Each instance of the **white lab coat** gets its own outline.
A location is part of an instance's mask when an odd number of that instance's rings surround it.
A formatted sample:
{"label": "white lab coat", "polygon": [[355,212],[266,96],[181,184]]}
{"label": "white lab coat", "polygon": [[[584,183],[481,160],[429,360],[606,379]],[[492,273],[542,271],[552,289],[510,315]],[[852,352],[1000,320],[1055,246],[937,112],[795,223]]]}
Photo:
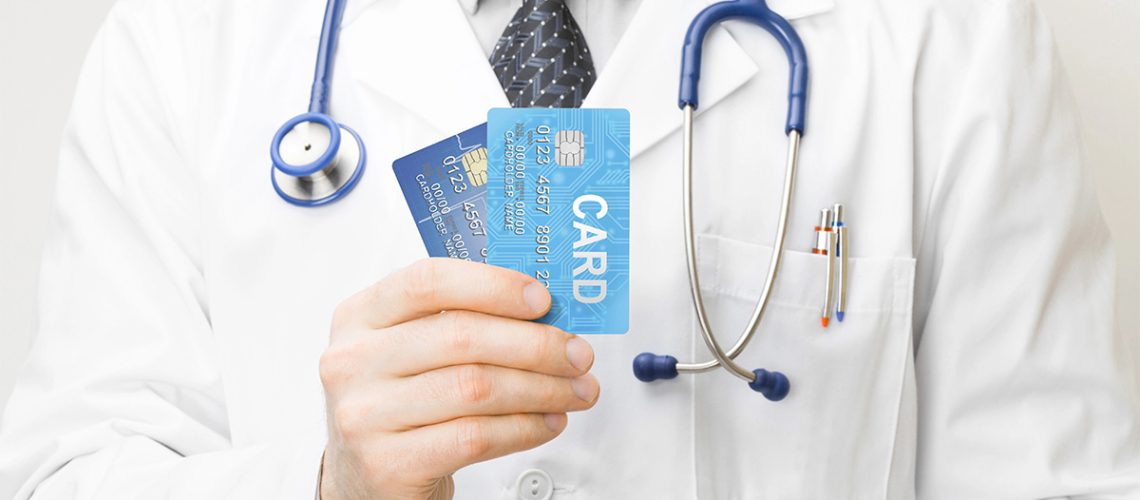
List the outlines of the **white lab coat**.
{"label": "white lab coat", "polygon": [[[645,385],[632,378],[630,361],[643,350],[706,359],[690,306],[682,246],[679,113],[675,103],[681,41],[688,22],[705,0],[645,0],[586,102],[588,107],[623,107],[632,111],[632,289],[630,333],[592,338],[603,396],[594,410],[572,416],[566,433],[542,448],[461,470],[456,476],[459,499],[517,498],[516,479],[526,469],[542,469],[554,479],[554,499],[1020,499],[1054,497],[1140,498],[1137,390],[1125,334],[1113,331],[1113,253],[1082,162],[1074,113],[1046,25],[1027,1],[772,0],[804,38],[812,66],[808,124],[784,267],[767,318],[742,364],[787,372],[794,385],[785,402],[770,403],[724,372]],[[325,437],[324,408],[317,368],[334,306],[350,294],[426,254],[389,165],[396,158],[485,120],[487,110],[507,103],[455,0],[351,0],[336,66],[332,112],[364,137],[370,162],[364,180],[346,200],[322,209],[299,209],[281,202],[269,183],[268,141],[281,122],[304,109],[324,1],[228,1],[124,0],[113,9],[83,71],[60,163],[57,225],[44,259],[39,335],[4,419],[0,448],[0,497],[20,499],[311,499]],[[771,251],[783,172],[786,65],[782,51],[759,29],[734,21],[709,36],[697,137],[699,258],[715,327],[730,344],[753,305]],[[847,320],[825,331],[818,327],[824,260],[809,253],[819,208],[846,202],[851,233],[850,307]]]}

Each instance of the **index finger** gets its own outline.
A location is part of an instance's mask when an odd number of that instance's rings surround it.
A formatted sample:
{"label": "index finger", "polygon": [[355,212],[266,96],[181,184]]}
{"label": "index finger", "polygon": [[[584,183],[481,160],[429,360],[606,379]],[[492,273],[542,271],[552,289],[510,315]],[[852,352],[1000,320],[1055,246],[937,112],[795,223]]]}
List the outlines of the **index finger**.
{"label": "index finger", "polygon": [[551,299],[546,287],[533,278],[515,271],[489,265],[454,259],[435,258],[422,260],[394,273],[359,293],[348,301],[353,310],[350,315],[372,328],[384,328],[448,310],[466,310],[515,319],[529,320],[541,317],[550,309]]}

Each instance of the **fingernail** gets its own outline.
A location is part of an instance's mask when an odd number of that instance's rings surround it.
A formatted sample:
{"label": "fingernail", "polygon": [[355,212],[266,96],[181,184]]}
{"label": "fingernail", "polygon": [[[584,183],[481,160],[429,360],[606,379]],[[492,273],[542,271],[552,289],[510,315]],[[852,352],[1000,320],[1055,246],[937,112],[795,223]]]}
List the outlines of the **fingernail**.
{"label": "fingernail", "polygon": [[581,399],[588,402],[593,401],[597,394],[596,385],[593,380],[593,377],[589,375],[585,375],[571,380],[572,391]]}
{"label": "fingernail", "polygon": [[564,414],[544,414],[544,421],[549,430],[553,432],[560,432],[564,427],[568,417]]}
{"label": "fingernail", "polygon": [[544,286],[538,282],[533,282],[524,288],[524,300],[531,310],[538,314],[544,312],[549,308],[550,302],[550,297],[548,292]]}
{"label": "fingernail", "polygon": [[575,368],[582,372],[588,371],[592,365],[594,354],[591,346],[585,341],[579,337],[573,337],[566,343],[566,350],[568,359]]}

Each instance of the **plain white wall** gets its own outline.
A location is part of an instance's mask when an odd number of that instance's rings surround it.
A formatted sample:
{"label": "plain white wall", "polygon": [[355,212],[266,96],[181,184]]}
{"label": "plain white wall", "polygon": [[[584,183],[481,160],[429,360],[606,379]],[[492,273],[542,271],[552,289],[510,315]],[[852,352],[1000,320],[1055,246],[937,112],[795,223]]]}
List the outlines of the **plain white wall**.
{"label": "plain white wall", "polygon": [[[8,160],[0,166],[0,409],[5,401],[28,349],[34,325],[36,279],[55,176],[55,165],[61,132],[84,53],[113,0],[53,1],[0,0],[0,95],[0,150]],[[1061,55],[1069,73],[1083,118],[1089,163],[1093,168],[1102,204],[1116,240],[1120,262],[1118,320],[1131,331],[1138,331],[1140,303],[1140,231],[1135,231],[1135,222],[1140,219],[1140,34],[1140,2],[1133,0],[1038,0],[1052,22]]]}

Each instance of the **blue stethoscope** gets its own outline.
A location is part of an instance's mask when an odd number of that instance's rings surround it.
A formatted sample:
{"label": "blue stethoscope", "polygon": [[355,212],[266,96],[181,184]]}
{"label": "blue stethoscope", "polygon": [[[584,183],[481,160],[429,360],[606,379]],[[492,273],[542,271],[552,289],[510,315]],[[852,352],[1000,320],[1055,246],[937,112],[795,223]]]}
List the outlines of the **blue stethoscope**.
{"label": "blue stethoscope", "polygon": [[[684,114],[683,161],[686,252],[691,294],[703,338],[714,359],[699,363],[680,363],[674,356],[643,353],[634,358],[633,366],[635,377],[645,382],[675,378],[680,373],[701,373],[713,370],[719,366],[747,382],[750,388],[772,401],[781,401],[790,391],[789,379],[780,372],[761,369],[749,371],[733,361],[752,340],[767,308],[771,292],[780,268],[797,168],[800,140],[804,130],[807,103],[808,67],[806,52],[802,42],[792,26],[783,18],[769,9],[764,0],[731,0],[713,4],[699,13],[690,26],[684,42],[679,104]],[[776,239],[767,277],[749,322],[731,349],[725,352],[712,332],[703,299],[697,267],[692,210],[693,116],[698,106],[698,89],[703,41],[709,30],[720,23],[732,19],[745,20],[764,28],[782,45],[790,64],[789,108],[785,131],[788,137],[787,165]]]}
{"label": "blue stethoscope", "polygon": [[[680,373],[703,373],[721,367],[747,382],[749,387],[773,401],[783,400],[791,390],[788,378],[780,372],[761,369],[749,371],[734,361],[753,339],[766,310],[781,263],[806,113],[808,77],[808,61],[803,43],[791,25],[767,6],[765,0],[726,0],[711,5],[700,12],[690,24],[683,47],[679,102],[684,118],[684,149],[683,154],[685,231],[690,290],[704,340],[714,359],[698,363],[681,363],[673,356],[642,353],[633,362],[634,376],[646,382],[676,378]],[[782,45],[790,64],[789,107],[786,128],[788,147],[785,180],[776,239],[767,277],[749,322],[731,349],[726,352],[713,334],[704,304],[697,267],[692,210],[692,189],[694,114],[699,105],[698,84],[700,77],[703,42],[710,29],[722,22],[734,19],[745,20],[764,28]],[[309,111],[286,122],[275,135],[271,147],[273,187],[284,200],[295,205],[309,207],[321,206],[342,198],[355,187],[364,171],[366,158],[364,143],[356,132],[332,119],[328,114],[329,87],[336,44],[346,0],[328,0],[321,34]]]}
{"label": "blue stethoscope", "polygon": [[290,119],[276,132],[271,145],[272,170],[271,175],[273,187],[281,198],[294,205],[305,207],[316,207],[334,202],[344,197],[356,186],[364,172],[366,163],[366,151],[363,141],[354,130],[335,121],[328,113],[328,106],[333,65],[338,35],[347,0],[329,0],[325,12],[308,112]]}

